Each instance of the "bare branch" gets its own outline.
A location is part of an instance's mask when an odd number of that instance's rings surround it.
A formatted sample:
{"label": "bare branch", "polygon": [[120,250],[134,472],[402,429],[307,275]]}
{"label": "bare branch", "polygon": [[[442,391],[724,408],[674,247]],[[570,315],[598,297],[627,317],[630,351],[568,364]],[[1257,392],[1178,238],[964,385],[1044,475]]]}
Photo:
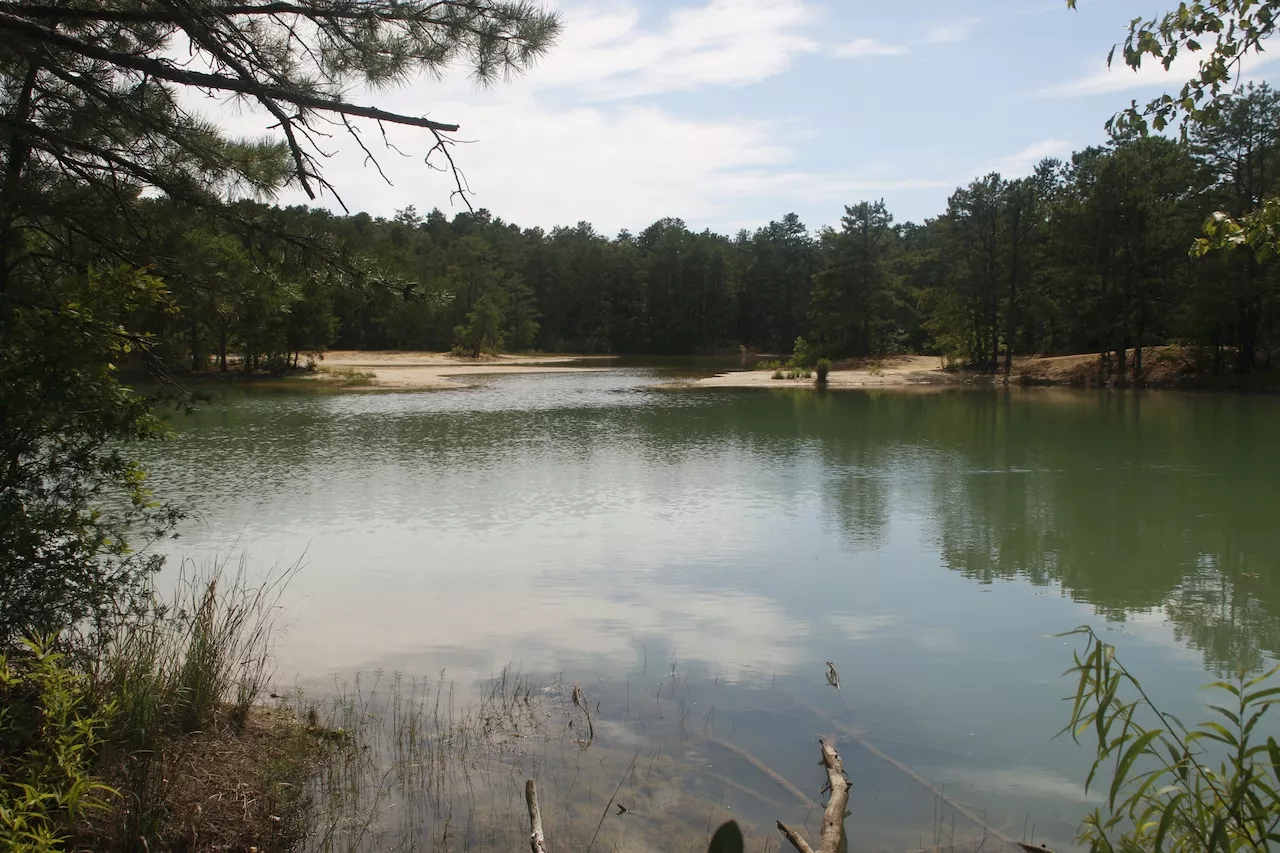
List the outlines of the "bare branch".
{"label": "bare branch", "polygon": [[777,821],[777,826],[780,831],[795,848],[800,853],[814,853],[805,840],[798,832],[780,821]]}
{"label": "bare branch", "polygon": [[[830,796],[824,812],[819,846],[816,853],[836,853],[839,848],[848,804],[850,784],[844,772],[842,760],[832,746],[824,741],[820,741],[823,765],[827,771]],[[799,833],[779,821],[776,826],[800,853],[815,853]]]}

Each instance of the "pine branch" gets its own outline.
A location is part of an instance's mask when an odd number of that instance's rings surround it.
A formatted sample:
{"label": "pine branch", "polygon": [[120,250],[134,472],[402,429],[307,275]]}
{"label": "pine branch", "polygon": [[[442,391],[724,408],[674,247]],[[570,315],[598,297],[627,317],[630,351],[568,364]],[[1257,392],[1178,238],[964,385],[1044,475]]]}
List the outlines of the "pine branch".
{"label": "pine branch", "polygon": [[264,83],[250,76],[246,78],[181,69],[165,61],[109,49],[96,44],[92,44],[26,20],[4,11],[0,11],[0,32],[6,31],[93,59],[178,84],[246,95],[259,99],[268,98],[295,105],[300,108],[366,118],[397,124],[424,128],[440,133],[457,132],[458,125],[434,121],[423,117],[410,116],[313,95],[302,91]]}

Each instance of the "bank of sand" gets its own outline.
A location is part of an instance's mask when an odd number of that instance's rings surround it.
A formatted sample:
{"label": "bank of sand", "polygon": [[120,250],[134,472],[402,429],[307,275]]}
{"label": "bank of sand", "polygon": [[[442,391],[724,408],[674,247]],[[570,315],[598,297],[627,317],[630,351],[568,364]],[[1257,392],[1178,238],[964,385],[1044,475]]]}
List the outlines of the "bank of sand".
{"label": "bank of sand", "polygon": [[[831,370],[828,376],[828,388],[926,387],[965,384],[975,377],[963,373],[943,371],[940,358],[933,356],[892,356],[872,361],[867,361]],[[679,384],[689,387],[766,388],[813,387],[814,379],[774,379],[772,370],[748,370],[722,373],[706,378],[685,381]]]}
{"label": "bank of sand", "polygon": [[313,377],[315,381],[330,382],[355,390],[442,390],[471,387],[468,377],[494,374],[587,372],[605,369],[608,358],[602,358],[599,368],[572,363],[591,357],[577,356],[521,356],[511,355],[487,356],[481,359],[461,358],[448,353],[393,351],[358,351],[336,350],[326,353]]}

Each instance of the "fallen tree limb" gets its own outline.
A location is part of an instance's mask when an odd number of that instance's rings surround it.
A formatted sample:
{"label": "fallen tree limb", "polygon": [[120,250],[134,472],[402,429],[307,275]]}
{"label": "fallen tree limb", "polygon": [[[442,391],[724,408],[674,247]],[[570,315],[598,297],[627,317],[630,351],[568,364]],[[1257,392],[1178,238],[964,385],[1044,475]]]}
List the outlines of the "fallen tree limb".
{"label": "fallen tree limb", "polygon": [[526,783],[526,799],[530,822],[530,841],[531,853],[547,853],[541,815],[534,781],[530,778]]}
{"label": "fallen tree limb", "polygon": [[[827,770],[830,795],[823,817],[820,839],[817,853],[836,853],[840,846],[845,816],[848,804],[850,785],[844,771],[842,760],[832,746],[824,741],[820,741],[823,765]],[[815,853],[813,849],[798,832],[778,821],[777,827],[799,853]]]}

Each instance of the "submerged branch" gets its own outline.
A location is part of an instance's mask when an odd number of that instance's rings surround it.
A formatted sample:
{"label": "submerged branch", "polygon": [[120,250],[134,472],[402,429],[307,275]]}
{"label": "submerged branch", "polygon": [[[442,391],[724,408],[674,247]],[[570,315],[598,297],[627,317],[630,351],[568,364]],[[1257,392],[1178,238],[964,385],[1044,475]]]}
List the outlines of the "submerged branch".
{"label": "submerged branch", "polygon": [[733,753],[778,784],[784,790],[790,794],[803,806],[810,807],[815,805],[814,800],[806,794],[793,783],[748,751],[737,745],[708,734],[707,739],[709,743],[723,748]]}

